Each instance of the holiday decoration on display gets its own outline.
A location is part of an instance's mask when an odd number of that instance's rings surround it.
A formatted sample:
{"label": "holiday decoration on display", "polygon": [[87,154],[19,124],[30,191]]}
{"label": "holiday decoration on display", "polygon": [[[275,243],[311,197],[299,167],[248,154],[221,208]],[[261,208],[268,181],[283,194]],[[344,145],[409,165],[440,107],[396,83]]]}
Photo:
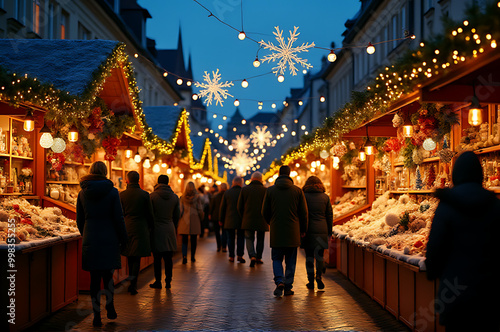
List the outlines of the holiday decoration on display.
{"label": "holiday decoration on display", "polygon": [[264,146],[268,145],[267,146],[271,145],[272,134],[267,130],[267,126],[259,127],[261,126],[256,126],[256,129],[250,136],[251,141],[254,146],[258,146],[261,150]]}
{"label": "holiday decoration on display", "polygon": [[413,163],[416,165],[421,165],[424,159],[423,154],[421,150],[421,149],[417,149],[419,148],[413,150],[413,156],[412,154]]}
{"label": "holiday decoration on display", "polygon": [[423,183],[421,177],[420,167],[417,166],[416,173],[416,188],[417,190],[421,190],[423,187]]}
{"label": "holiday decoration on display", "polygon": [[342,142],[334,145],[331,150],[332,154],[340,158],[342,158],[347,152],[347,148],[344,142]]}
{"label": "holiday decoration on display", "polygon": [[63,167],[66,159],[64,154],[62,153],[55,153],[51,151],[47,155],[47,161],[49,161],[51,165],[51,170],[58,171],[62,170]]}
{"label": "holiday decoration on display", "polygon": [[237,152],[243,152],[248,149],[250,148],[250,139],[244,135],[236,135],[236,139],[233,139],[232,141],[232,145],[233,149]]}
{"label": "holiday decoration on display", "polygon": [[235,155],[232,159],[232,167],[236,172],[237,175],[241,176],[245,176],[247,171],[250,170],[254,163],[253,158],[249,157],[246,153],[239,152],[235,154]]}
{"label": "holiday decoration on display", "polygon": [[427,151],[431,151],[435,149],[437,145],[435,141],[431,138],[426,138],[428,139],[425,139],[422,145],[423,149]]}
{"label": "holiday decoration on display", "polygon": [[426,178],[426,185],[429,189],[434,187],[434,183],[436,179],[436,173],[435,166],[433,165],[431,165],[428,170]]}
{"label": "holiday decoration on display", "polygon": [[307,69],[314,67],[306,61],[308,60],[298,57],[298,53],[303,52],[308,52],[308,49],[315,46],[314,42],[310,44],[305,42],[301,46],[293,47],[293,44],[301,33],[297,33],[298,27],[294,27],[293,33],[290,29],[290,37],[287,38],[287,43],[285,43],[282,32],[277,25],[273,33],[279,44],[275,46],[272,42],[267,43],[262,40],[260,44],[263,49],[268,49],[274,53],[264,56],[261,60],[264,62],[278,61],[278,65],[272,68],[275,75],[284,75],[288,66],[290,73],[295,76],[298,70],[295,64],[298,64]]}
{"label": "holiday decoration on display", "polygon": [[215,72],[212,71],[213,79],[210,78],[210,74],[205,71],[204,74],[204,79],[206,83],[202,83],[196,82],[195,86],[203,89],[197,94],[201,97],[205,97],[205,104],[209,107],[214,99],[217,106],[220,103],[221,108],[223,105],[223,99],[227,99],[228,96],[234,97],[230,94],[229,94],[227,89],[223,89],[230,87],[234,85],[231,81],[220,82],[221,75],[219,74],[219,69]]}
{"label": "holiday decoration on display", "polygon": [[448,141],[447,137],[445,137],[443,143],[443,149],[441,150],[437,153],[440,159],[443,163],[449,163],[451,162],[453,157],[455,156],[456,152],[452,151],[449,147]]}
{"label": "holiday decoration on display", "polygon": [[402,117],[397,113],[396,113],[393,118],[392,123],[393,123],[393,127],[397,128],[403,125],[404,122]]}
{"label": "holiday decoration on display", "polygon": [[118,138],[112,137],[108,137],[104,139],[103,138],[102,145],[105,151],[105,160],[114,161],[117,154],[117,149],[120,145],[122,141]]}

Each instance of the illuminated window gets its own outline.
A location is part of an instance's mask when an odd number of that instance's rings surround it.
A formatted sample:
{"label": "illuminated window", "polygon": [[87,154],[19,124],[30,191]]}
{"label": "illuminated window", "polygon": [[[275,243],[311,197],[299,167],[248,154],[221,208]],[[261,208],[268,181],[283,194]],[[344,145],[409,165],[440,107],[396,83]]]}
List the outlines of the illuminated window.
{"label": "illuminated window", "polygon": [[33,32],[34,32],[39,35],[41,35],[40,23],[41,13],[42,3],[41,5],[41,0],[33,0]]}
{"label": "illuminated window", "polygon": [[67,12],[63,11],[62,10],[60,29],[60,38],[63,39],[67,39],[69,36],[69,15]]}

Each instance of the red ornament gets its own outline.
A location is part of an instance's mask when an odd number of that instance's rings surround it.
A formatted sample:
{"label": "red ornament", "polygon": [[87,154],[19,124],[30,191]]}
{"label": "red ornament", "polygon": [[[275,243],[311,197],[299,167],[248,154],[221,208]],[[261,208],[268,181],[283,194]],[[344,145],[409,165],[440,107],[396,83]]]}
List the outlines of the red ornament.
{"label": "red ornament", "polygon": [[66,159],[64,154],[62,153],[54,153],[52,152],[47,155],[47,162],[48,160],[51,164],[51,170],[60,171],[64,165]]}
{"label": "red ornament", "polygon": [[399,152],[403,145],[403,141],[398,138],[394,137],[389,139],[384,143],[384,147],[383,148],[385,152],[389,152],[393,151],[397,153],[398,152]]}
{"label": "red ornament", "polygon": [[414,246],[415,248],[419,248],[423,246],[424,245],[422,241],[419,240],[415,242]]}
{"label": "red ornament", "polygon": [[102,145],[105,150],[106,154],[105,155],[105,159],[110,161],[114,161],[117,154],[117,147],[120,145],[121,141],[120,139],[113,137],[107,137],[102,141]]}
{"label": "red ornament", "polygon": [[90,123],[90,127],[88,128],[89,132],[93,134],[97,134],[101,132],[103,127],[104,123],[101,117],[102,112],[100,107],[96,107],[88,119]]}

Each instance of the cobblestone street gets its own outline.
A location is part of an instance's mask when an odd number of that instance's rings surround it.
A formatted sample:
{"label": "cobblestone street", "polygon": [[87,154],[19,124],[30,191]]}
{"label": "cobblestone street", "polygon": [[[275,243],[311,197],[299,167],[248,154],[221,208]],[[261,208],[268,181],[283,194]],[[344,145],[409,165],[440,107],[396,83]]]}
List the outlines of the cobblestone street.
{"label": "cobblestone street", "polygon": [[[248,258],[245,264],[229,262],[226,253],[216,252],[215,239],[212,235],[199,240],[195,263],[181,264],[180,253],[175,254],[172,288],[168,290],[156,290],[149,287],[153,279],[153,267],[149,267],[140,274],[138,288],[139,294],[133,296],[126,293],[127,281],[116,288],[115,303],[118,317],[116,321],[108,321],[103,307],[103,331],[132,330],[218,330],[222,331],[235,330],[303,330],[408,331],[407,328],[334,269],[328,269],[324,278],[326,287],[324,292],[308,290],[305,286],[307,282],[303,252],[299,251],[294,287],[295,295],[278,298],[273,296],[274,285],[269,245],[266,244],[263,264],[250,269]],[[79,301],[64,308],[31,328],[32,331],[50,331],[73,330],[77,331],[96,330],[92,326],[92,318],[89,294],[80,294]],[[269,234],[266,233],[267,244]]]}

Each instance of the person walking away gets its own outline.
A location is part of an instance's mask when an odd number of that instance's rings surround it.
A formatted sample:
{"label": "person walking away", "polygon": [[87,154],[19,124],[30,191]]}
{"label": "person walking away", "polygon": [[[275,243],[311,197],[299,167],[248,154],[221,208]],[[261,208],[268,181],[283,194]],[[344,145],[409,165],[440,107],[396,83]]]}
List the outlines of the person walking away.
{"label": "person walking away", "polygon": [[214,183],[210,188],[208,192],[209,203],[208,208],[206,215],[208,219],[208,224],[207,229],[208,227],[208,232],[210,235],[210,232],[214,231],[214,227],[213,223],[210,219],[211,212],[210,209],[213,200],[215,196],[218,192],[219,190],[218,185]]}
{"label": "person walking away", "polygon": [[173,265],[172,261],[172,257],[177,248],[176,233],[176,229],[180,216],[180,205],[178,196],[173,191],[169,185],[169,177],[166,175],[159,175],[158,182],[150,196],[154,215],[154,225],[152,230],[151,245],[154,258],[154,268],[155,282],[149,285],[151,288],[162,289],[161,276],[161,270],[162,260],[164,261],[165,269],[165,288],[171,288],[172,272]]}
{"label": "person walking away", "polygon": [[[220,214],[220,207],[223,195],[227,189],[227,183],[222,183],[219,187],[219,191],[215,194],[210,203],[209,212],[209,218],[213,225],[216,239],[217,249],[218,253],[222,249],[223,253],[227,251],[227,236],[222,227],[219,214]],[[222,237],[221,236],[221,231],[223,232]]]}
{"label": "person walking away", "polygon": [[[306,181],[303,190],[306,199],[308,211],[308,226],[306,234],[302,239],[301,247],[305,249],[306,259],[306,269],[308,280],[307,289],[314,289],[314,282],[315,278],[319,290],[324,289],[325,286],[322,280],[322,276],[324,263],[324,250],[328,248],[328,241],[332,234],[333,218],[332,204],[329,197],[325,192],[325,188],[321,180],[315,176],[310,176]],[[316,260],[316,277],[314,273],[314,263]]]}
{"label": "person walking away", "polygon": [[184,192],[180,200],[181,219],[179,220],[178,233],[182,235],[182,246],[183,264],[187,264],[187,257],[188,241],[190,236],[191,250],[191,262],[196,262],[195,256],[197,244],[197,237],[201,232],[201,222],[204,216],[203,213],[202,203],[200,197],[197,192],[194,182],[190,181],[186,185]]}
{"label": "person walking away", "polygon": [[[273,264],[274,279],[276,286],[274,293],[275,296],[282,296],[284,290],[284,295],[293,295],[293,285],[297,256],[297,249],[300,245],[301,237],[306,235],[308,224],[308,213],[307,206],[303,191],[298,187],[293,184],[293,180],[290,177],[290,167],[285,165],[280,167],[279,172],[279,176],[276,180],[274,185],[268,188],[264,200],[262,208],[262,214],[267,223],[270,224],[270,239],[271,253]],[[283,270],[283,258],[285,261],[285,273]]]}
{"label": "person walking away", "polygon": [[235,253],[235,236],[236,238],[236,253],[238,262],[243,263],[247,262],[243,259],[244,251],[244,231],[241,227],[241,218],[238,212],[237,204],[244,180],[238,176],[232,180],[232,187],[225,192],[221,203],[220,214],[221,222],[223,223],[223,227],[227,233],[227,240],[229,255],[229,261],[234,263]]}
{"label": "person walking away", "polygon": [[496,300],[500,294],[500,289],[498,285],[499,266],[497,262],[497,238],[500,231],[500,201],[494,193],[482,188],[483,172],[479,159],[474,153],[469,151],[461,154],[455,162],[452,173],[453,188],[437,189],[435,194],[440,200],[434,216],[427,246],[426,261],[427,276],[430,280],[439,279],[439,287],[436,294],[435,305],[436,312],[439,313],[439,322],[449,331],[500,331],[500,322],[497,315],[500,310],[500,304]]}
{"label": "person walking away", "polygon": [[141,257],[147,257],[151,255],[150,236],[150,230],[153,226],[154,220],[153,212],[149,193],[141,189],[139,183],[140,176],[138,172],[134,171],[127,172],[127,188],[120,193],[120,197],[123,209],[128,237],[127,245],[122,255],[127,256],[129,271],[129,277],[130,283],[128,290],[132,296],[137,294],[137,285],[140,268]]}
{"label": "person walking away", "polygon": [[204,237],[205,230],[208,226],[208,219],[209,199],[208,192],[206,191],[205,186],[201,185],[198,189],[202,205],[202,209],[204,214],[204,216],[201,222],[201,231],[200,238]]}
{"label": "person walking away", "polygon": [[[263,264],[262,257],[264,246],[265,232],[269,230],[269,227],[262,215],[262,204],[266,193],[266,189],[262,182],[262,173],[258,172],[254,172],[251,176],[251,181],[249,185],[241,189],[238,201],[238,212],[242,219],[242,224],[241,228],[245,231],[245,239],[247,251],[250,258],[250,267],[254,267],[256,263]],[[255,233],[257,233],[257,242],[255,247]]]}
{"label": "person walking away", "polygon": [[107,319],[117,319],[117,314],[114,307],[114,284],[113,277],[114,269],[121,269],[120,246],[126,246],[127,236],[123,214],[118,191],[110,180],[106,178],[107,172],[106,164],[98,160],[90,166],[89,174],[82,178],[80,184],[81,190],[78,194],[76,208],[76,220],[79,231],[82,236],[82,269],[90,272],[90,294],[94,317],[93,326],[98,327],[102,326],[100,310],[101,284],[102,280],[106,297]]}

